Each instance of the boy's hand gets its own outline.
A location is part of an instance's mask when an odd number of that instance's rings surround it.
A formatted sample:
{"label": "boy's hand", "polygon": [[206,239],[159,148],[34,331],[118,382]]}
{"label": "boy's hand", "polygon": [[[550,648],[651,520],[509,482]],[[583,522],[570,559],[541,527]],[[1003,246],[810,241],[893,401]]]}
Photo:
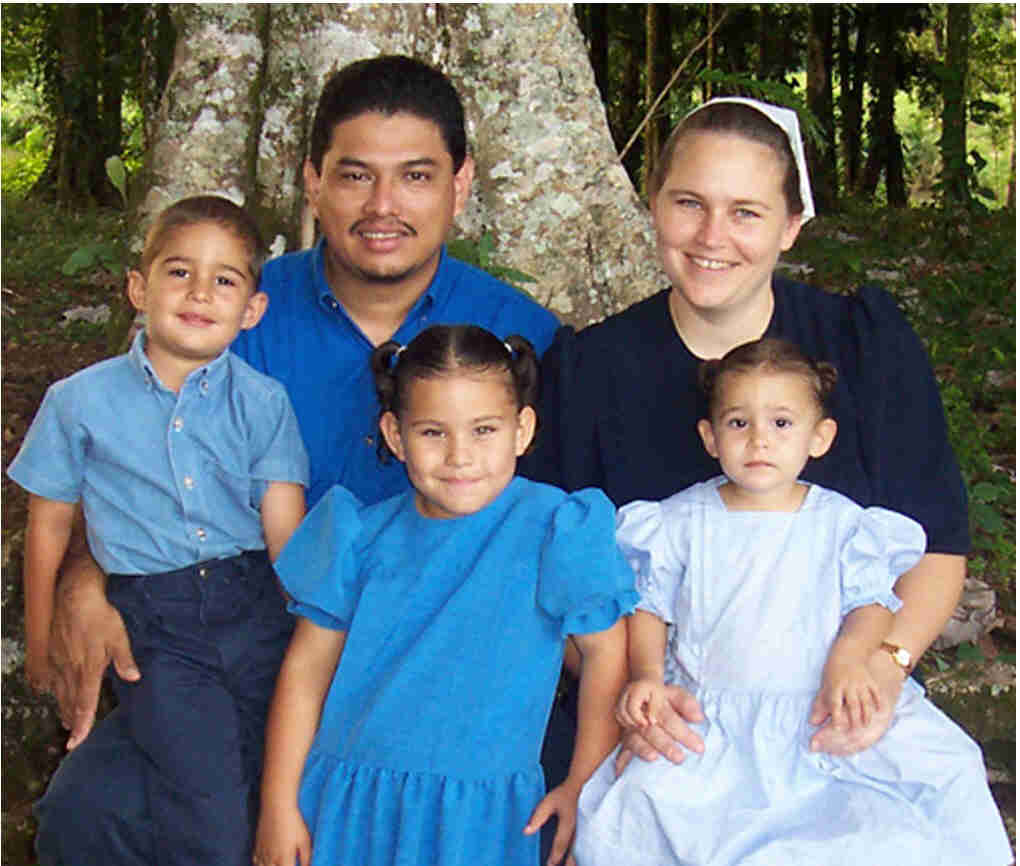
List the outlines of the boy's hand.
{"label": "boy's hand", "polygon": [[51,692],[53,687],[54,672],[49,661],[47,647],[34,648],[30,645],[26,650],[25,669],[25,674],[28,684],[32,690],[39,694],[47,694]]}
{"label": "boy's hand", "polygon": [[277,809],[263,808],[258,824],[252,861],[255,866],[307,866],[311,861],[312,842],[308,829],[296,805],[289,809]]}
{"label": "boy's hand", "polygon": [[838,663],[831,658],[825,669],[821,688],[813,703],[809,721],[813,724],[820,724],[827,717],[831,718],[833,726],[839,730],[854,730],[867,727],[875,714],[883,710],[883,696],[878,684],[865,662],[848,662]]}
{"label": "boy's hand", "polygon": [[546,866],[559,866],[566,855],[566,866],[576,866],[572,853],[568,854],[573,839],[576,823],[577,803],[580,791],[565,782],[549,792],[537,806],[524,829],[526,836],[536,833],[554,814],[558,820],[557,829]]}
{"label": "boy's hand", "polygon": [[617,721],[626,729],[637,728],[646,728],[660,723],[662,719],[662,710],[667,705],[666,688],[662,682],[649,678],[633,680],[624,688],[617,703],[616,712]]}

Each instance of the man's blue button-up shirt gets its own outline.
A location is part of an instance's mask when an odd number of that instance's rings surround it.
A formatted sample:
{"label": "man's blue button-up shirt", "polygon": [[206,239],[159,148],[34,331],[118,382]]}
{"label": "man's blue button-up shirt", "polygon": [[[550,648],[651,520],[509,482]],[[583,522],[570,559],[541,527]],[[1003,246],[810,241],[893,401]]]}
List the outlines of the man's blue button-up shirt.
{"label": "man's blue button-up shirt", "polygon": [[[254,329],[240,333],[232,349],[257,369],[282,382],[290,395],[310,457],[311,477],[308,500],[310,508],[333,484],[342,484],[368,505],[407,489],[408,483],[403,465],[395,460],[383,465],[377,455],[379,407],[368,362],[374,346],[337,301],[326,280],[322,242],[312,249],[276,258],[265,265],[259,287],[269,295],[268,312]],[[392,338],[405,344],[431,324],[477,324],[502,337],[517,333],[531,340],[540,356],[548,348],[558,324],[555,316],[515,288],[447,255],[444,247],[435,277]]]}
{"label": "man's blue button-up shirt", "polygon": [[259,507],[268,481],[308,483],[308,462],[288,396],[281,385],[256,371],[228,351],[191,374],[177,394],[163,386],[144,353],[145,332],[139,332],[128,354],[93,365],[51,386],[8,473],[22,487],[44,498],[83,504],[91,552],[106,573],[155,573],[178,569],[199,561],[265,547]]}

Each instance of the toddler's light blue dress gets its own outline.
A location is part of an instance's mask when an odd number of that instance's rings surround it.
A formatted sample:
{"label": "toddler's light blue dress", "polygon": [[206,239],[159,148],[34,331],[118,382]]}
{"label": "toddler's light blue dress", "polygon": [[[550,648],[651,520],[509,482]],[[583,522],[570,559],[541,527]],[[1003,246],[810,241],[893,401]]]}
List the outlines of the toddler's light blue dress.
{"label": "toddler's light blue dress", "polygon": [[703,755],[688,753],[683,763],[631,761],[619,779],[615,779],[611,754],[581,793],[575,853],[579,866],[979,866],[1004,866],[1012,861],[1011,850],[988,786],[979,746],[927,700],[913,679],[905,684],[891,727],[875,746],[846,759],[808,751],[814,728],[807,722],[830,646],[844,615],[854,607],[877,602],[895,610],[900,604],[890,590],[897,576],[915,566],[926,548],[923,529],[911,519],[881,508],[863,509],[839,493],[812,485],[798,513],[727,511],[718,491],[724,477],[693,486],[661,502],[635,502],[623,508],[618,516],[618,542],[635,570],[643,607],[670,623],[666,681],[683,684],[697,696],[707,720],[694,726],[706,742]]}
{"label": "toddler's light blue dress", "polygon": [[348,631],[346,643],[302,777],[299,804],[313,838],[312,866],[481,866],[538,866],[538,835],[525,836],[522,829],[546,791],[538,756],[560,669],[565,635],[606,630],[637,602],[633,573],[614,544],[615,508],[601,492],[589,489],[569,496],[559,489],[515,478],[496,500],[475,514],[451,520],[425,519],[416,510],[413,492],[364,508],[345,489],[335,486],[311,511],[275,564],[297,612],[321,625]]}

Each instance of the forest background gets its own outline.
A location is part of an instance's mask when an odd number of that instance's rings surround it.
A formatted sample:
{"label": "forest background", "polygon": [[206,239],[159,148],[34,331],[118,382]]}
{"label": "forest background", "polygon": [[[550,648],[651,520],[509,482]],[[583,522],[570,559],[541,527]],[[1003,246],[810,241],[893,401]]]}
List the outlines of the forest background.
{"label": "forest background", "polygon": [[[968,606],[959,611],[962,642],[943,642],[922,661],[934,698],[982,743],[998,800],[1015,839],[1015,375],[1016,9],[1012,4],[578,4],[573,7],[614,146],[635,190],[643,196],[646,173],[669,129],[687,110],[711,95],[741,93],[796,107],[806,133],[818,218],[809,224],[783,266],[833,291],[847,291],[864,281],[881,282],[896,295],[929,348],[970,495],[973,535]],[[144,191],[158,112],[173,66],[178,24],[171,6],[152,4],[2,4],[2,189],[3,465],[9,464],[48,384],[120,348],[131,316],[122,295],[135,209]],[[21,674],[20,573],[25,497],[4,477],[2,510],[3,622],[3,864],[31,863],[31,807],[60,756],[62,739],[50,704],[27,693]],[[527,275],[502,264],[513,260],[512,240],[485,232],[459,238],[456,253],[527,286]]]}

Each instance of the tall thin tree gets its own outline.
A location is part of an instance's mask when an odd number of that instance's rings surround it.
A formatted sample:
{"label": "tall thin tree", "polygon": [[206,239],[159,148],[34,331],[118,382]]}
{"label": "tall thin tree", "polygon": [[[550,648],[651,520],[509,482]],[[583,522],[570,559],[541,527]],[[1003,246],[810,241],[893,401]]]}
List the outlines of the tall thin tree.
{"label": "tall thin tree", "polygon": [[948,4],[946,30],[946,57],[942,76],[943,88],[942,130],[940,144],[942,163],[941,179],[943,194],[947,202],[969,203],[970,197],[967,158],[966,126],[967,122],[966,99],[966,82],[968,70],[968,46],[971,17],[971,10],[969,4]]}

